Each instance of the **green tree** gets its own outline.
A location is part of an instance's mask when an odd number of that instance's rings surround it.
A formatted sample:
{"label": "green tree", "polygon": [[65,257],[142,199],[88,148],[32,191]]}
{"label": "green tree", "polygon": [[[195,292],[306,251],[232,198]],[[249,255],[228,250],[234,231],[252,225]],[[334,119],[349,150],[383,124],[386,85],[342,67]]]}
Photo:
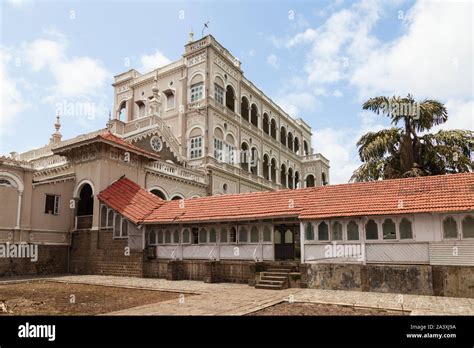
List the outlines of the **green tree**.
{"label": "green tree", "polygon": [[363,104],[363,109],[372,111],[390,118],[392,127],[375,132],[369,132],[362,136],[357,143],[360,158],[363,163],[352,175],[351,181],[362,181],[443,174],[466,172],[472,171],[474,166],[471,156],[474,150],[474,132],[470,130],[441,130],[433,134],[428,132],[432,127],[446,122],[448,118],[447,110],[443,104],[435,100],[427,99],[418,103],[409,94],[406,98],[395,96],[390,98],[382,96],[371,98]]}

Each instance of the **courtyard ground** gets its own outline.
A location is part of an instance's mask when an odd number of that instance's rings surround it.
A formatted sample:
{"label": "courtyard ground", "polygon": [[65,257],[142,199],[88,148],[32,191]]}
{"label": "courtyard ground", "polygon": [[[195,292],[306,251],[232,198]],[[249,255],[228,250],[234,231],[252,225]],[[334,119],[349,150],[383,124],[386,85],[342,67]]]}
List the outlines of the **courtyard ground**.
{"label": "courtyard ground", "polygon": [[[89,286],[109,287],[113,289],[128,289],[134,294],[130,300],[119,308],[112,307],[113,297],[104,297],[103,301],[110,302],[110,309],[104,304],[104,311],[97,312],[108,315],[245,315],[269,308],[266,312],[259,312],[263,314],[278,311],[283,315],[305,308],[299,314],[321,315],[328,312],[330,308],[323,305],[333,305],[334,311],[342,310],[339,306],[351,307],[356,311],[371,309],[377,311],[405,311],[412,315],[474,315],[474,298],[459,298],[351,291],[291,288],[283,290],[272,290],[256,289],[248,285],[227,283],[209,284],[199,281],[169,281],[164,279],[87,275],[67,275],[51,277],[34,277],[19,279],[0,279],[0,289],[6,288],[8,284],[20,284],[25,283],[25,287],[32,286],[34,279],[49,283],[53,282],[70,285],[83,284],[86,290]],[[140,296],[142,290],[154,290],[155,295]],[[94,314],[80,311],[70,314]],[[315,304],[320,306],[300,306],[300,304]],[[57,295],[53,292],[49,295],[53,297]],[[166,300],[165,296],[173,296]],[[167,294],[158,294],[163,291]],[[285,302],[289,305],[280,305]],[[68,294],[68,289],[64,294]],[[153,296],[157,296],[155,301]]]}

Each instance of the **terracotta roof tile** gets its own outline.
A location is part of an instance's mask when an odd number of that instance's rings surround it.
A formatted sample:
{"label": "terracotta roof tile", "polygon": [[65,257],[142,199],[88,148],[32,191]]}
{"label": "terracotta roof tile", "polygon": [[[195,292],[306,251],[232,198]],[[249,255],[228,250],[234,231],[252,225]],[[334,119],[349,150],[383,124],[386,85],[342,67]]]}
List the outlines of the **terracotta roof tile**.
{"label": "terracotta roof tile", "polygon": [[159,155],[146,150],[142,149],[123,139],[113,134],[109,131],[100,134],[96,137],[104,140],[106,140],[105,141],[114,143],[122,147],[124,147],[136,153],[149,157],[157,159],[161,157]]}
{"label": "terracotta roof tile", "polygon": [[[298,217],[302,219],[317,219],[335,217],[342,217],[444,211],[461,211],[474,210],[474,173],[465,173],[425,177],[388,180],[372,182],[347,184],[292,190],[256,192],[249,193],[188,199],[180,201],[158,201],[145,190],[127,179],[121,179],[102,192],[98,198],[107,197],[107,201],[102,200],[121,213],[134,212],[135,221],[146,223],[158,223],[187,222],[258,219],[285,217]],[[134,192],[131,197],[116,189],[121,187],[121,181]],[[134,195],[147,197],[150,203],[146,204],[139,199],[133,199]]]}

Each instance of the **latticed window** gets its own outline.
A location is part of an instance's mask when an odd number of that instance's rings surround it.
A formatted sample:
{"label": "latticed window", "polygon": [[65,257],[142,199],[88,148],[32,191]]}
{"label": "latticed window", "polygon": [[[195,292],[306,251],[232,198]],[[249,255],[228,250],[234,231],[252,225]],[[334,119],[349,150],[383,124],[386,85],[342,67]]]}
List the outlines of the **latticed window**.
{"label": "latticed window", "polygon": [[127,237],[128,235],[128,221],[126,219],[122,219],[121,238],[122,237]]}
{"label": "latticed window", "polygon": [[474,217],[472,216],[467,216],[463,219],[462,224],[462,228],[463,238],[474,238]]}
{"label": "latticed window", "polygon": [[217,239],[217,233],[215,229],[213,228],[211,228],[209,232],[209,243],[215,243]]}
{"label": "latticed window", "polygon": [[202,136],[198,136],[190,139],[190,157],[191,159],[195,158],[199,158],[202,157]]}
{"label": "latticed window", "polygon": [[350,221],[347,226],[347,239],[350,240],[359,240],[359,229],[358,224],[354,221]]}
{"label": "latticed window", "polygon": [[157,234],[155,230],[152,230],[149,235],[149,244],[152,245],[156,245],[157,243]]}
{"label": "latticed window", "polygon": [[305,229],[305,239],[308,240],[314,240],[314,231],[313,224],[311,223],[307,223]]}
{"label": "latticed window", "polygon": [[241,227],[239,231],[239,243],[246,243],[248,240],[248,231],[246,227]]}
{"label": "latticed window", "polygon": [[412,225],[411,221],[406,218],[403,218],[400,222],[399,227],[400,239],[413,239],[413,236]]}
{"label": "latticed window", "polygon": [[230,164],[234,164],[235,162],[235,146],[227,144],[226,145],[226,162]]}
{"label": "latticed window", "polygon": [[182,242],[185,243],[183,244],[190,243],[190,233],[189,229],[184,229],[183,232],[183,238]]}
{"label": "latticed window", "polygon": [[396,239],[396,226],[393,220],[389,218],[387,220],[386,218],[382,225],[383,238],[384,240],[391,239]]}
{"label": "latticed window", "polygon": [[235,227],[232,227],[229,232],[229,242],[232,243],[236,243],[237,239],[237,232]]}
{"label": "latticed window", "polygon": [[223,143],[222,139],[214,138],[214,158],[218,160],[219,161],[223,161]]}
{"label": "latticed window", "polygon": [[111,228],[112,226],[113,228],[114,215],[114,211],[112,210],[108,210],[107,227]]}
{"label": "latticed window", "polygon": [[336,221],[332,223],[332,240],[342,240],[343,238],[342,225],[340,222]]}
{"label": "latticed window", "polygon": [[325,240],[329,240],[328,225],[326,222],[321,222],[318,226],[318,240],[325,241]]}
{"label": "latticed window", "polygon": [[196,100],[201,100],[203,97],[203,83],[199,83],[192,86],[191,87],[191,102],[198,101]]}
{"label": "latticed window", "polygon": [[271,227],[267,225],[265,225],[263,231],[263,242],[271,242],[272,240],[271,231],[272,233]]}
{"label": "latticed window", "polygon": [[104,205],[102,205],[101,208],[100,222],[100,226],[103,228],[107,226],[107,207]]}
{"label": "latticed window", "polygon": [[199,243],[207,243],[207,230],[203,228],[199,231]]}
{"label": "latticed window", "polygon": [[224,105],[224,90],[222,87],[217,84],[213,85],[215,86],[214,91],[215,89],[215,94],[214,96],[216,101],[220,104]]}
{"label": "latticed window", "polygon": [[457,238],[458,236],[458,231],[457,224],[454,218],[450,216],[446,218],[445,218],[443,222],[443,232],[444,238]]}
{"label": "latticed window", "polygon": [[254,225],[251,229],[250,234],[250,242],[253,243],[258,243],[259,241],[259,232],[257,227],[255,226]]}
{"label": "latticed window", "polygon": [[120,215],[116,214],[115,213],[114,226],[114,237],[120,237],[121,222],[121,218]]}
{"label": "latticed window", "polygon": [[174,243],[178,244],[180,241],[179,234],[179,230],[177,229],[176,228],[173,232],[173,243]]}
{"label": "latticed window", "polygon": [[158,232],[158,244],[163,244],[164,239],[163,232],[164,231],[160,230]]}
{"label": "latticed window", "polygon": [[227,228],[223,227],[222,229],[221,227],[220,234],[220,242],[223,243],[227,243],[228,241],[228,233]]}
{"label": "latticed window", "polygon": [[378,228],[377,224],[374,220],[370,219],[367,223],[365,228],[366,230],[366,239],[369,240],[377,240],[378,238]]}
{"label": "latticed window", "polygon": [[170,230],[166,230],[165,233],[165,241],[163,241],[167,244],[171,243],[171,232]]}

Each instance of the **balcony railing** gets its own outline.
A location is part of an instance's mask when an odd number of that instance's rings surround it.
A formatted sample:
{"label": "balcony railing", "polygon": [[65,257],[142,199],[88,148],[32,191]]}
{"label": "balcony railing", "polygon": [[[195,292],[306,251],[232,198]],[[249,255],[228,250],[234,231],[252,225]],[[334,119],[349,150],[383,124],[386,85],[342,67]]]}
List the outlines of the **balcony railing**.
{"label": "balcony railing", "polygon": [[207,184],[207,176],[205,173],[194,170],[184,168],[174,164],[169,163],[162,161],[156,161],[147,165],[146,168],[152,171],[158,172],[164,174],[177,177],[183,179],[193,181],[204,184]]}

